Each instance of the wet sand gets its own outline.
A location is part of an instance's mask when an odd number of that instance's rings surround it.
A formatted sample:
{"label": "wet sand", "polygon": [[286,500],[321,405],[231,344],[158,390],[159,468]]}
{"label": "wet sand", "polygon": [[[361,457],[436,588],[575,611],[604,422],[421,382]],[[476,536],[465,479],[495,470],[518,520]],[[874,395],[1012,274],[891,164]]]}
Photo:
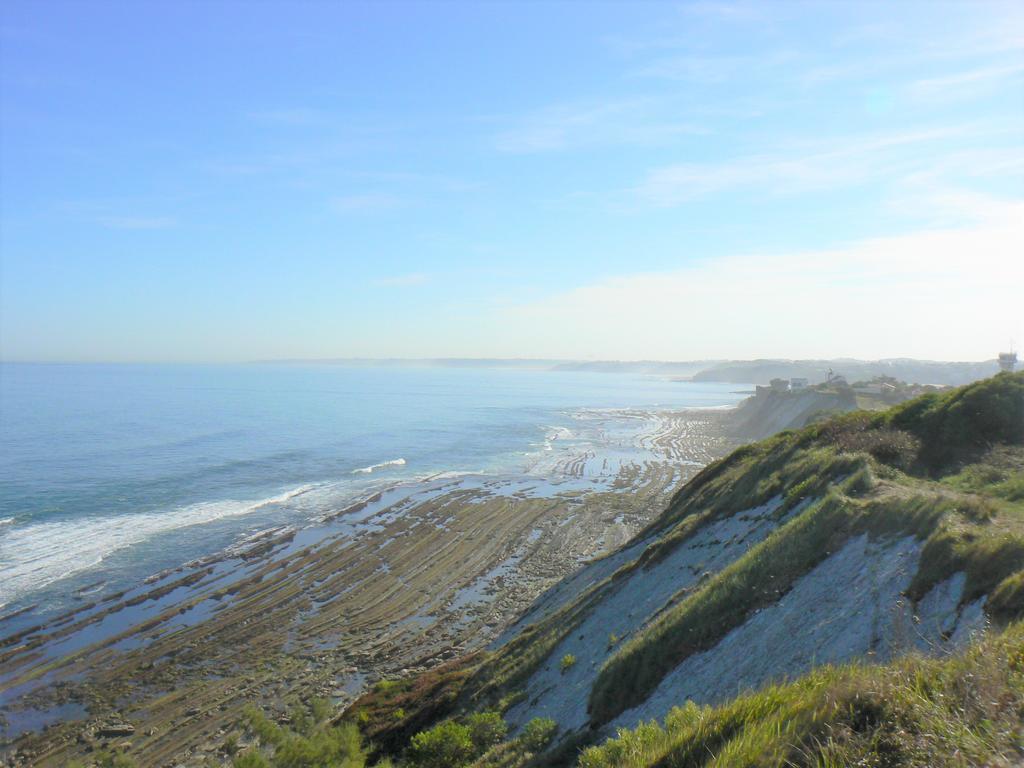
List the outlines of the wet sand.
{"label": "wet sand", "polygon": [[672,492],[707,463],[735,446],[723,434],[724,411],[696,410],[675,412],[613,411],[584,413],[610,434],[606,448],[565,453],[538,475],[442,477],[390,489],[302,530],[269,530],[216,556],[156,576],[126,592],[105,596],[36,628],[0,638],[0,724],[10,736],[27,727],[31,731],[0,743],[5,765],[59,766],[103,743],[121,744],[142,766],[199,765],[208,757],[217,758],[227,736],[236,729],[242,705],[253,702],[284,714],[290,703],[322,695],[344,704],[374,681],[427,668],[488,644],[546,589],[587,562],[622,545],[662,509]]}

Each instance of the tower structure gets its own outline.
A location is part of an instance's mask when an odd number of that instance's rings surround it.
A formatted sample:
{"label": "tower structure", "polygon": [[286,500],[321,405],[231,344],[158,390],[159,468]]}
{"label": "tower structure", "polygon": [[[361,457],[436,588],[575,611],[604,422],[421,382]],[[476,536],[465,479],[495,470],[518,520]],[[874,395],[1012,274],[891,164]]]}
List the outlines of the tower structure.
{"label": "tower structure", "polygon": [[999,354],[998,361],[1000,369],[1005,372],[1014,372],[1017,361],[1017,353],[1012,351]]}

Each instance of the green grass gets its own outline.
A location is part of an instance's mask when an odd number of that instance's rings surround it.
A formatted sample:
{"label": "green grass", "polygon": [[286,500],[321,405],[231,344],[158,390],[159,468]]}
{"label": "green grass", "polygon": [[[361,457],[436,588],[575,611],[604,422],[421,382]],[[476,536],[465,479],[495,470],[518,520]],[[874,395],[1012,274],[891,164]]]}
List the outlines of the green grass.
{"label": "green grass", "polygon": [[[709,578],[626,640],[608,641],[611,652],[590,694],[591,723],[599,725],[644,700],[666,674],[692,653],[713,647],[728,631],[744,623],[753,611],[777,601],[794,582],[856,535],[879,537],[912,534],[925,542],[920,562],[907,596],[919,600],[934,586],[960,570],[967,574],[963,603],[989,594],[986,610],[990,618],[1003,624],[1024,617],[1024,374],[1001,375],[951,392],[925,396],[882,413],[850,413],[744,447],[707,467],[675,495],[664,513],[643,532],[652,542],[639,557],[520,634],[481,663],[449,693],[444,706],[415,719],[420,729],[452,712],[502,706],[559,645],[625,579],[662,560],[708,524],[781,497],[777,530],[734,562]],[[657,766],[703,764],[709,754],[741,749],[744,742],[728,725],[746,730],[745,721],[722,716],[700,741],[702,754]],[[506,742],[491,749],[478,765],[526,765],[521,755]],[[387,706],[410,706],[410,683],[377,695]],[[774,728],[800,728],[801,716],[794,709],[792,719],[773,719]],[[553,752],[573,755],[565,740]],[[749,705],[765,706],[770,698],[761,697]],[[830,757],[819,765],[843,765]]]}
{"label": "green grass", "polygon": [[983,494],[1010,503],[1024,502],[1024,451],[1012,446],[1002,445],[994,448],[978,462],[966,465],[957,472],[942,478],[942,484],[965,493]]}
{"label": "green grass", "polygon": [[1007,529],[990,523],[981,525],[965,523],[963,518],[951,514],[926,541],[917,573],[908,591],[909,596],[916,600],[921,598],[936,584],[956,572],[963,571],[968,575],[961,601],[965,603],[990,593],[1005,579],[1024,565],[1024,540],[1019,529]]}
{"label": "green grass", "polygon": [[1006,622],[1024,615],[1024,569],[1009,575],[999,583],[990,596],[986,605],[986,611],[995,621]]}
{"label": "green grass", "polygon": [[916,436],[922,444],[917,463],[922,470],[933,476],[940,475],[953,466],[970,462],[996,445],[1024,445],[1024,372],[1014,374],[1002,373],[989,379],[943,393],[926,395],[890,410],[877,417],[876,423],[908,432]]}
{"label": "green grass", "polygon": [[753,611],[775,602],[798,579],[855,535],[866,532],[875,537],[909,533],[926,540],[918,570],[907,593],[914,600],[920,599],[937,583],[961,570],[967,576],[962,602],[969,602],[1002,586],[990,615],[1004,621],[1021,616],[1024,584],[1010,577],[1024,569],[1024,517],[1013,508],[993,508],[991,515],[980,497],[936,490],[934,483],[876,481],[866,461],[841,484],[832,486],[825,498],[802,512],[705,583],[702,587],[621,646],[605,663],[591,692],[590,711],[593,722],[602,723],[644,700],[666,674],[693,653],[713,647],[727,632],[743,623]]}
{"label": "green grass", "polygon": [[633,561],[622,566],[610,576],[586,589],[572,601],[540,620],[524,628],[498,652],[485,658],[465,686],[462,699],[465,704],[497,702],[515,694],[535,670],[541,666],[561,641],[575,630],[604,598],[617,588],[617,583],[643,565],[638,561]]}
{"label": "green grass", "polygon": [[375,753],[398,754],[415,734],[452,714],[464,686],[480,662],[480,655],[473,654],[439,666],[420,675],[399,680],[380,681],[373,689],[356,700],[345,713],[345,717],[354,720],[368,740],[372,743]]}
{"label": "green grass", "polygon": [[[783,492],[784,510],[823,493],[824,499],[795,517],[625,643],[606,661],[590,694],[591,721],[600,724],[646,699],[663,677],[691,654],[710,648],[757,609],[776,601],[799,578],[837,549],[854,533],[912,533],[927,541],[908,596],[919,600],[936,584],[959,570],[967,573],[963,602],[991,593],[1024,565],[1024,511],[1013,500],[1024,456],[1018,446],[1024,438],[1014,421],[1024,422],[1024,375],[998,377],[941,395],[929,395],[880,415],[851,413],[742,449],[708,470],[678,496],[664,519],[681,522],[642,558],[656,561],[688,537],[703,521],[736,512]],[[1018,580],[1004,585],[997,602],[1001,618],[1013,617],[1023,598]],[[954,471],[942,485],[933,482],[934,473],[943,468]],[[961,440],[965,447],[936,449],[935,441]],[[872,469],[890,478],[877,486]],[[969,456],[976,463],[965,466],[950,463]],[[994,452],[990,440],[1003,442]]]}
{"label": "green grass", "polygon": [[249,729],[256,738],[258,746],[248,749],[233,759],[234,768],[347,768],[363,768],[368,764],[359,729],[353,723],[331,725],[325,720],[317,722],[309,712],[298,722],[293,714],[291,727],[285,727],[272,722],[258,709],[250,707],[245,710],[245,718]]}
{"label": "green grass", "polygon": [[626,564],[605,580],[589,588],[574,601],[524,630],[498,652],[484,661],[467,684],[465,700],[487,702],[518,688],[542,665],[562,640],[573,632],[601,600],[637,569],[649,567],[670,554],[703,527],[734,512],[763,504],[791,487],[801,485],[801,491],[785,499],[781,512],[787,511],[803,500],[821,492],[831,481],[854,473],[863,466],[863,460],[855,456],[838,455],[829,447],[801,449],[790,432],[739,450],[706,468],[679,493],[662,516],[646,533],[660,535],[637,561]]}
{"label": "green grass", "polygon": [[1018,623],[1000,635],[987,638],[959,655],[942,660],[908,657],[887,666],[822,667],[791,683],[776,685],[741,696],[718,707],[698,707],[691,702],[670,712],[662,726],[653,722],[620,732],[617,738],[583,752],[577,764],[582,768],[737,768],[752,766],[778,766],[836,768],[848,766],[941,768],[945,766],[1008,765],[1019,763],[1024,705],[1024,628]]}
{"label": "green grass", "polygon": [[[862,500],[846,495],[834,487],[825,498],[779,528],[767,538],[706,582],[702,588],[669,610],[627,642],[604,664],[591,692],[590,711],[593,722],[602,723],[646,699],[663,677],[691,654],[713,647],[728,631],[742,624],[753,611],[777,601],[799,578],[857,534],[922,533],[951,509],[947,500],[926,496],[897,497],[888,486],[882,486],[872,495]],[[855,474],[857,489],[863,493],[864,474]]]}

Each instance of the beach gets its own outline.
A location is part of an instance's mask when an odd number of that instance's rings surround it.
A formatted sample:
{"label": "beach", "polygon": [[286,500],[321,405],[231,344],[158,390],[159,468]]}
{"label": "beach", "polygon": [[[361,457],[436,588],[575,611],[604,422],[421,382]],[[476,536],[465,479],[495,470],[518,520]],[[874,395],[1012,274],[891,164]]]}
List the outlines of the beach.
{"label": "beach", "polygon": [[131,588],[82,600],[80,605],[39,625],[24,627],[0,640],[0,712],[7,736],[3,754],[8,764],[59,765],[111,739],[130,745],[129,753],[146,766],[199,764],[204,756],[217,754],[245,703],[259,704],[283,717],[292,702],[323,696],[341,706],[377,681],[428,668],[487,645],[550,587],[585,564],[624,544],[665,506],[672,493],[707,463],[735,446],[724,430],[727,409],[578,409],[573,418],[604,439],[563,448],[556,429],[524,473],[445,473],[389,486],[305,526],[267,528],[221,552],[160,573]]}

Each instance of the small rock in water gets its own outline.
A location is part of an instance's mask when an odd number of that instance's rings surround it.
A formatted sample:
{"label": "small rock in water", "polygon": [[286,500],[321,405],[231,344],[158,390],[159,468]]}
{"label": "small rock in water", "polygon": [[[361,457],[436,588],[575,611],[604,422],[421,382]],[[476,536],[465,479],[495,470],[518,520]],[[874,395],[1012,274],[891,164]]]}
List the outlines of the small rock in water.
{"label": "small rock in water", "polygon": [[112,722],[98,726],[96,732],[96,736],[100,738],[115,738],[119,737],[130,736],[135,733],[135,728],[132,724]]}

